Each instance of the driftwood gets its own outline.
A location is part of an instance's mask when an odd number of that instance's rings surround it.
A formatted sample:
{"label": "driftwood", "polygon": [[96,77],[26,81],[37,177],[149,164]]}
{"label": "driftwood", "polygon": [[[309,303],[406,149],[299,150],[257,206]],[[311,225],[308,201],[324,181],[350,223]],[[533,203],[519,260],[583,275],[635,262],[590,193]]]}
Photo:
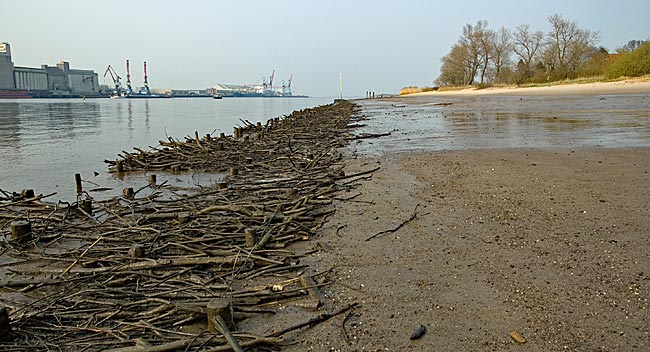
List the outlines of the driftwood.
{"label": "driftwood", "polygon": [[337,316],[344,313],[357,306],[359,303],[353,303],[336,311],[332,313],[323,313],[307,321],[284,329],[274,333],[270,334],[271,337],[278,337],[283,335],[289,332],[297,330],[306,327],[311,327],[328,320],[333,317]]}
{"label": "driftwood", "polygon": [[[29,241],[20,245],[0,241],[1,266],[8,274],[3,277],[0,289],[10,322],[12,337],[0,343],[0,350],[23,351],[42,350],[127,352],[190,350],[215,351],[232,350],[233,346],[219,333],[207,333],[206,305],[213,298],[228,298],[236,312],[247,312],[248,316],[273,312],[278,303],[306,300],[321,302],[320,289],[331,282],[315,284],[308,275],[301,277],[307,266],[297,263],[306,254],[290,249],[293,242],[309,240],[334,210],[332,202],[336,195],[353,187],[351,183],[370,176],[376,169],[349,175],[342,174],[342,156],[337,150],[348,142],[347,127],[356,110],[353,104],[343,101],[327,106],[299,111],[280,119],[269,120],[265,125],[246,122],[238,129],[237,136],[201,137],[196,133],[182,141],[169,137],[154,148],[121,153],[116,160],[106,161],[111,172],[167,170],[172,172],[197,171],[226,174],[233,167],[238,174],[227,176],[217,184],[194,188],[169,186],[160,172],[155,183],[143,176],[142,185],[134,185],[126,198],[122,196],[100,201],[83,192],[82,199],[90,201],[92,214],[80,202],[51,204],[41,201],[48,196],[26,197],[3,191],[6,197],[0,200],[0,222],[4,236],[8,235],[10,222],[28,220],[32,228]],[[265,337],[238,332],[232,334],[242,348],[279,343],[283,332]],[[339,313],[327,314],[303,326],[310,326]],[[190,327],[202,333],[186,333],[184,327]]]}
{"label": "driftwood", "polygon": [[396,227],[392,229],[381,231],[365,239],[365,241],[369,241],[372,239],[384,234],[396,232],[409,222],[413,220],[417,217],[417,208],[418,208],[420,204],[417,204],[414,209],[413,214],[406,220],[402,222]]}

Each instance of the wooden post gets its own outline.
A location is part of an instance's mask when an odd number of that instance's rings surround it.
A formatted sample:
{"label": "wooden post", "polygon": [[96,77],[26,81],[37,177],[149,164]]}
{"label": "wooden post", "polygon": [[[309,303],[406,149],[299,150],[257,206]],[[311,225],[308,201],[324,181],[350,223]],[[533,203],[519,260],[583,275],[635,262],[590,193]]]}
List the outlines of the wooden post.
{"label": "wooden post", "polygon": [[116,168],[118,173],[120,173],[124,172],[124,169],[122,161],[118,160],[116,163]]}
{"label": "wooden post", "polygon": [[262,123],[261,122],[257,122],[257,128],[261,129],[262,127]]}
{"label": "wooden post", "polygon": [[224,142],[218,142],[217,146],[217,150],[224,150],[225,148]]}
{"label": "wooden post", "polygon": [[209,301],[206,308],[208,324],[208,331],[213,333],[218,332],[222,333],[232,348],[236,352],[243,352],[242,348],[231,333],[229,327],[234,326],[232,318],[232,315],[230,303],[225,299],[221,298],[214,298]]}
{"label": "wooden post", "polygon": [[26,199],[33,198],[35,197],[35,193],[33,189],[24,189],[23,191],[22,189],[21,195]]}
{"label": "wooden post", "polygon": [[76,189],[77,195],[80,195],[82,192],[82,181],[81,176],[78,172],[75,176]]}
{"label": "wooden post", "polygon": [[10,341],[12,332],[11,328],[8,313],[5,307],[0,305],[0,341],[3,342]]}
{"label": "wooden post", "polygon": [[307,291],[309,298],[309,304],[305,305],[313,309],[317,309],[322,303],[322,294],[320,290],[316,285],[311,276],[307,273],[303,273],[299,278],[301,284]]}
{"label": "wooden post", "polygon": [[130,199],[134,198],[135,195],[134,190],[132,187],[128,187],[123,189],[123,193],[125,197],[125,198]]}
{"label": "wooden post", "polygon": [[233,130],[233,137],[236,139],[240,137],[240,132],[239,128],[235,127]]}
{"label": "wooden post", "polygon": [[254,229],[250,228],[244,230],[245,247],[248,248],[253,248],[255,244],[256,240],[256,233]]}
{"label": "wooden post", "polygon": [[221,139],[225,139],[226,137],[224,132],[221,132],[220,135],[219,139],[220,138]]}
{"label": "wooden post", "polygon": [[23,244],[31,240],[32,236],[31,223],[25,220],[16,220],[11,223],[11,241],[15,244]]}
{"label": "wooden post", "polygon": [[92,200],[90,199],[83,199],[85,200],[80,200],[78,203],[78,207],[85,212],[90,215],[92,215]]}
{"label": "wooden post", "polygon": [[230,176],[234,176],[238,175],[238,169],[234,167],[231,167],[229,170],[229,174]]}
{"label": "wooden post", "polygon": [[156,174],[150,174],[152,175],[148,175],[148,177],[147,177],[149,185],[154,186],[155,186],[157,181],[157,177]]}

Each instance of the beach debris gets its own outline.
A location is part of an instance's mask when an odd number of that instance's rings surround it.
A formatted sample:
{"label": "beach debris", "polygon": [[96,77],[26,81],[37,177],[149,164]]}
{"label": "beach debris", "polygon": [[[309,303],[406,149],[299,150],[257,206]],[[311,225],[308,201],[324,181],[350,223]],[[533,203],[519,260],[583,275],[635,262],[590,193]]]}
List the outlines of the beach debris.
{"label": "beach debris", "polygon": [[[122,195],[104,200],[93,199],[84,189],[76,203],[47,203],[42,200],[52,195],[25,197],[3,192],[8,198],[0,200],[0,217],[4,220],[3,235],[9,235],[9,223],[29,220],[32,237],[28,246],[16,245],[10,241],[0,242],[0,251],[6,272],[0,287],[4,305],[8,306],[13,338],[0,343],[0,350],[131,351],[146,349],[168,350],[237,348],[222,329],[206,338],[208,304],[214,299],[225,299],[230,305],[234,320],[281,312],[280,305],[307,300],[314,309],[322,304],[323,296],[319,289],[330,284],[325,276],[316,283],[301,258],[310,253],[290,247],[295,242],[309,240],[334,211],[333,199],[342,192],[353,189],[356,180],[368,177],[379,168],[353,174],[337,173],[342,167],[342,154],[337,150],[347,144],[347,126],[357,109],[352,103],[341,101],[322,107],[297,111],[288,116],[269,120],[265,125],[248,123],[237,129],[239,137],[227,136],[200,138],[196,133],[182,141],[170,138],[148,151],[138,148],[133,152],[122,152],[115,161],[107,161],[110,172],[144,171],[142,187],[125,187]],[[145,178],[155,170],[190,172],[198,171],[225,174],[224,181],[201,187],[173,186]],[[264,336],[239,331],[230,333],[240,348],[278,344],[285,333],[321,322],[352,309],[356,303],[330,314],[324,313],[302,325]],[[20,295],[3,295],[7,292],[20,292]]]}
{"label": "beach debris", "polygon": [[527,340],[518,332],[514,330],[510,333],[511,338],[519,344],[523,344],[527,342]]}
{"label": "beach debris", "polygon": [[269,337],[277,337],[282,336],[289,332],[294,331],[306,327],[312,327],[318,324],[328,320],[333,317],[337,316],[344,313],[359,305],[355,302],[340,309],[332,313],[323,313],[318,316],[312,318],[307,321],[287,328],[271,334],[270,333]]}
{"label": "beach debris", "polygon": [[360,314],[352,312],[348,312],[348,313],[342,322],[341,326],[344,334],[345,339],[349,346],[352,343],[348,332],[346,326],[347,322],[354,316],[358,317],[361,315]]}
{"label": "beach debris", "polygon": [[410,337],[410,340],[416,340],[421,338],[426,332],[426,326],[422,324],[420,324],[418,328],[415,329],[415,330]]}
{"label": "beach debris", "polygon": [[392,229],[381,231],[365,239],[365,241],[369,241],[372,239],[384,234],[388,233],[392,233],[397,231],[400,229],[409,222],[413,220],[417,217],[417,209],[420,205],[421,204],[417,204],[414,209],[413,213],[410,218],[407,219],[402,222],[396,227]]}
{"label": "beach debris", "polygon": [[357,140],[364,139],[377,138],[391,135],[391,132],[387,132],[385,133],[364,133],[352,136],[346,139],[350,140]]}

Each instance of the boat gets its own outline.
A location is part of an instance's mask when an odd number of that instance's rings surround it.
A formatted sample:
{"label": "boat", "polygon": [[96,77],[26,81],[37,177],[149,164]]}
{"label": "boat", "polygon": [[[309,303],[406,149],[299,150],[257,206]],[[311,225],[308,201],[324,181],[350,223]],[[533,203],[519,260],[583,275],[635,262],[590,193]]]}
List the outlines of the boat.
{"label": "boat", "polygon": [[211,97],[214,99],[222,99],[222,96],[221,95],[217,93],[218,94],[215,94]]}
{"label": "boat", "polygon": [[0,99],[28,99],[33,98],[33,95],[27,90],[19,90],[4,89],[0,90]]}
{"label": "boat", "polygon": [[132,93],[134,94],[129,94],[124,96],[124,98],[131,99],[144,98],[148,99],[163,98],[171,98],[171,96],[169,95],[148,94],[142,94]]}

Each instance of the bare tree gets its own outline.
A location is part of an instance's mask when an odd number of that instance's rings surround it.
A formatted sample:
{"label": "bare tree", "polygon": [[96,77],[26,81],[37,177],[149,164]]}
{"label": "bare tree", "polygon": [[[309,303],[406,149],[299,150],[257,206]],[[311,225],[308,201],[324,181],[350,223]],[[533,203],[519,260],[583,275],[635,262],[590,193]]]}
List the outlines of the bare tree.
{"label": "bare tree", "polygon": [[560,14],[555,14],[547,17],[552,27],[547,36],[549,40],[547,49],[551,51],[554,60],[555,68],[555,74],[562,78],[568,78],[576,72],[578,67],[585,58],[585,53],[592,47],[598,36],[599,33],[579,28],[576,22],[565,19]]}
{"label": "bare tree", "polygon": [[480,85],[485,83],[486,74],[488,70],[489,63],[491,62],[492,55],[494,51],[494,44],[496,36],[496,33],[492,30],[486,28],[483,29],[478,38],[481,47],[482,59],[482,65],[480,79]]}
{"label": "bare tree", "polygon": [[517,27],[513,35],[513,51],[520,59],[521,64],[519,65],[519,70],[524,71],[519,79],[521,81],[530,75],[531,65],[538,54],[538,52],[543,45],[543,41],[544,35],[542,31],[531,32],[528,24],[523,24]]}
{"label": "bare tree", "polygon": [[487,29],[487,21],[477,21],[476,25],[466,24],[463,29],[463,34],[460,39],[460,43],[466,47],[468,52],[468,60],[470,68],[468,84],[473,84],[479,69],[484,65],[485,55],[483,52],[482,40]]}
{"label": "bare tree", "polygon": [[636,49],[642,45],[650,40],[631,40],[622,47],[616,49],[616,52],[620,54],[634,51]]}
{"label": "bare tree", "polygon": [[503,74],[504,68],[510,66],[510,57],[513,51],[512,36],[510,30],[502,26],[494,35],[493,38],[491,60],[494,66],[495,72],[495,79],[497,83],[504,83]]}

